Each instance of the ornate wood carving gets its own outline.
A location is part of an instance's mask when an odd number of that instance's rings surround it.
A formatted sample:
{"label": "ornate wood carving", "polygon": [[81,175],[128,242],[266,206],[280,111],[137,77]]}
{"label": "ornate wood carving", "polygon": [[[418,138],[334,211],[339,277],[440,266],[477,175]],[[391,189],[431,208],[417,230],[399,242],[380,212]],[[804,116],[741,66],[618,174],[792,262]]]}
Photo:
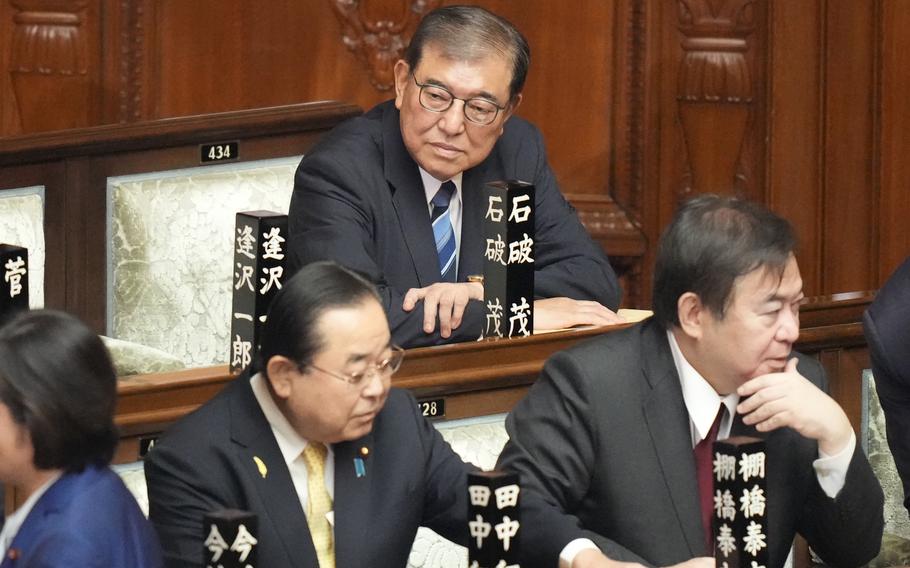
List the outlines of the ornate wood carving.
{"label": "ornate wood carving", "polygon": [[398,20],[386,19],[367,20],[361,12],[361,0],[331,0],[333,9],[343,27],[342,39],[345,44],[369,69],[371,83],[380,91],[390,90],[393,86],[393,65],[403,54],[413,32],[423,15],[440,4],[440,0],[400,0],[406,4],[403,18]]}
{"label": "ornate wood carving", "polygon": [[82,28],[87,0],[14,0],[10,3],[18,10],[14,17],[14,28],[10,67],[22,126],[25,131],[51,130],[85,125],[88,121],[87,113],[90,90],[87,61],[88,44]]}
{"label": "ornate wood carving", "polygon": [[130,122],[137,121],[143,118],[143,70],[145,45],[144,2],[133,0],[121,0],[120,5],[121,18],[120,33],[119,85],[118,94],[118,122]]}
{"label": "ornate wood carving", "polygon": [[754,30],[754,0],[678,0],[678,28],[684,37],[681,44],[684,53],[678,75],[677,98],[683,134],[689,157],[689,174],[681,185],[679,195],[681,199],[691,192],[730,193],[737,185],[737,169],[753,97],[750,71],[745,55],[749,48],[748,37]]}

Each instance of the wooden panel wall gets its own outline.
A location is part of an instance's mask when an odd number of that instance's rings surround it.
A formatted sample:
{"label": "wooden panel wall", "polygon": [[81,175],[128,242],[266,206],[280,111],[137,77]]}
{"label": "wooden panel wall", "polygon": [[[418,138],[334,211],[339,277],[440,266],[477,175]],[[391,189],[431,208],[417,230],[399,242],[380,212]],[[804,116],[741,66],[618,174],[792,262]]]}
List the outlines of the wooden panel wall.
{"label": "wooden panel wall", "polygon": [[[910,233],[901,226],[910,215],[909,167],[904,158],[910,154],[910,79],[899,57],[909,49],[910,2],[899,0],[584,0],[568,3],[549,0],[473,0],[516,22],[532,44],[532,67],[520,113],[542,127],[562,187],[590,218],[598,217],[598,199],[615,200],[623,212],[615,222],[639,224],[649,246],[633,272],[632,305],[648,305],[653,245],[681,199],[700,192],[733,192],[765,202],[796,224],[801,240],[800,258],[808,295],[875,288],[910,251]],[[264,4],[239,0],[0,0],[0,109],[0,135],[114,122],[123,122],[336,98],[367,108],[388,97],[389,70],[423,10],[455,0],[274,0]]]}

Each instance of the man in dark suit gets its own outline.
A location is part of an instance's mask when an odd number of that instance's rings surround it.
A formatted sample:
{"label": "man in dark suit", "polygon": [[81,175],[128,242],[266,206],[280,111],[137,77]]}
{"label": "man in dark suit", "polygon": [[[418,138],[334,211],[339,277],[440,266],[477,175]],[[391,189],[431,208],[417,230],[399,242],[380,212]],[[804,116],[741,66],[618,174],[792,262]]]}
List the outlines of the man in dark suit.
{"label": "man in dark suit", "polygon": [[864,315],[864,331],[869,345],[873,372],[877,391],[885,415],[888,442],[904,487],[904,505],[910,512],[910,257],[894,273],[877,294],[875,299]]}
{"label": "man in dark suit", "polygon": [[[564,567],[610,566],[621,561],[653,565],[713,566],[710,526],[712,511],[710,445],[704,462],[696,458],[696,447],[705,439],[747,434],[767,439],[768,566],[783,567],[795,533],[799,532],[828,564],[857,567],[877,555],[882,532],[882,493],[843,410],[826,394],[824,372],[817,362],[790,351],[798,336],[802,283],[794,255],[794,234],[788,222],[758,206],[732,198],[705,196],[684,204],[661,239],[655,274],[653,318],[632,327],[598,337],[552,357],[526,398],[517,405],[505,423],[510,437],[497,467],[520,472],[523,490],[523,566]],[[698,482],[699,462],[707,474],[704,485]]]}
{"label": "man in dark suit", "polygon": [[168,566],[202,566],[202,515],[223,508],[245,509],[258,515],[258,566],[274,568],[405,566],[418,525],[425,525],[456,542],[466,544],[466,474],[469,469],[418,411],[415,400],[407,392],[389,388],[391,376],[400,364],[403,351],[392,344],[386,319],[373,286],[356,274],[331,262],[318,262],[303,268],[275,297],[262,332],[259,373],[238,378],[219,395],[170,429],[149,454],[145,468],[149,491],[150,517],[160,536]]}
{"label": "man in dark suit", "polygon": [[621,295],[614,272],[602,250],[589,237],[570,204],[564,199],[548,164],[540,133],[529,123],[512,115],[519,104],[530,57],[526,39],[508,22],[478,7],[450,6],[433,11],[424,18],[412,39],[405,58],[394,65],[396,98],[336,128],[303,159],[297,171],[289,215],[291,270],[315,260],[330,259],[362,272],[378,286],[395,341],[406,347],[478,339],[484,318],[482,283],[471,277],[482,274],[486,245],[481,222],[488,208],[482,193],[485,182],[514,179],[531,182],[536,186],[535,234],[535,325],[538,329],[614,323]]}

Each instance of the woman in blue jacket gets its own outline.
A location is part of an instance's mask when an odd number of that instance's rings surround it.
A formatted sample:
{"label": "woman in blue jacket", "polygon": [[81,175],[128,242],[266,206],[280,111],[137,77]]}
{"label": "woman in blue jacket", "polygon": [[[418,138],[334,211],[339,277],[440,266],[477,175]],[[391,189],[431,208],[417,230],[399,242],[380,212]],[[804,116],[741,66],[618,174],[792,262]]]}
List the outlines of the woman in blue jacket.
{"label": "woman in blue jacket", "polygon": [[13,488],[22,505],[8,517],[0,535],[0,568],[106,567],[159,568],[162,564],[157,537],[119,477],[108,468],[119,437],[112,419],[116,402],[116,377],[108,354],[99,338],[77,319],[61,312],[33,311],[19,314],[0,328],[0,481]]}

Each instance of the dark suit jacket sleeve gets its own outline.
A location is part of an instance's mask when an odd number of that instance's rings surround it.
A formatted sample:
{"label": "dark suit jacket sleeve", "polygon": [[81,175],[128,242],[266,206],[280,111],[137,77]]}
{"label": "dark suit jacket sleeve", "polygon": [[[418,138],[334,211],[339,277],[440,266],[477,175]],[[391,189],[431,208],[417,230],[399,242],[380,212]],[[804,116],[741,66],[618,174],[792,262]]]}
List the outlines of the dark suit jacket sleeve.
{"label": "dark suit jacket sleeve", "polygon": [[589,419],[596,403],[588,396],[582,376],[585,371],[575,362],[570,353],[563,352],[555,355],[547,362],[541,376],[527,395],[507,417],[506,426],[510,438],[499,458],[497,468],[518,472],[522,489],[522,565],[532,568],[538,566],[551,568],[558,565],[558,555],[567,544],[576,538],[590,538],[612,559],[645,563],[640,557],[613,541],[591,531],[583,529],[579,520],[573,513],[589,489],[594,471],[594,450],[598,434]]}
{"label": "dark suit jacket sleeve", "polygon": [[423,457],[425,474],[423,526],[427,526],[446,538],[466,547],[468,538],[467,525],[467,473],[478,469],[472,465],[464,462],[426,418],[419,411],[414,397],[407,392],[408,410],[414,421],[414,428]]}
{"label": "dark suit jacket sleeve", "polygon": [[[450,342],[477,340],[480,335],[484,315],[482,302],[469,302],[462,323],[446,341],[440,337],[438,326],[431,335],[423,332],[423,309],[421,304],[410,312],[403,311],[402,305],[407,289],[391,286],[382,268],[377,262],[376,236],[384,231],[376,228],[375,223],[398,223],[396,218],[377,218],[376,209],[381,207],[369,193],[389,192],[381,169],[373,170],[340,163],[341,151],[314,153],[304,159],[295,176],[295,185],[289,210],[290,268],[292,272],[314,261],[333,260],[361,273],[376,285],[389,321],[393,342],[410,348]],[[376,151],[368,145],[350,143],[349,157]],[[360,156],[365,160],[378,161],[378,157]]]}
{"label": "dark suit jacket sleeve", "polygon": [[903,484],[905,508],[910,511],[910,364],[910,306],[910,257],[895,272],[881,289],[863,319],[865,335],[870,349],[871,364],[878,396],[885,415],[888,443]]}
{"label": "dark suit jacket sleeve", "polygon": [[614,311],[618,309],[622,294],[618,281],[606,255],[600,246],[594,242],[580,221],[573,206],[568,202],[560,191],[553,172],[549,166],[543,140],[539,132],[531,127],[535,135],[523,137],[515,160],[520,163],[533,157],[535,173],[533,180],[536,192],[535,229],[535,294],[537,298],[566,297],[581,300],[595,300]]}
{"label": "dark suit jacket sleeve", "polygon": [[192,462],[183,458],[169,446],[159,444],[146,456],[145,471],[149,496],[149,517],[157,531],[161,542],[166,567],[202,567],[203,517],[206,513],[227,507],[215,495],[205,489],[207,482],[211,483],[212,476],[218,473],[197,466],[200,462]]}
{"label": "dark suit jacket sleeve", "polygon": [[[863,566],[878,554],[884,525],[883,514],[883,492],[858,442],[848,468],[844,486],[834,499],[828,497],[818,483],[813,470],[808,490],[809,494],[799,515],[797,530],[807,541],[812,548],[829,566]],[[800,355],[799,372],[827,393],[827,382],[822,366],[817,360]]]}

